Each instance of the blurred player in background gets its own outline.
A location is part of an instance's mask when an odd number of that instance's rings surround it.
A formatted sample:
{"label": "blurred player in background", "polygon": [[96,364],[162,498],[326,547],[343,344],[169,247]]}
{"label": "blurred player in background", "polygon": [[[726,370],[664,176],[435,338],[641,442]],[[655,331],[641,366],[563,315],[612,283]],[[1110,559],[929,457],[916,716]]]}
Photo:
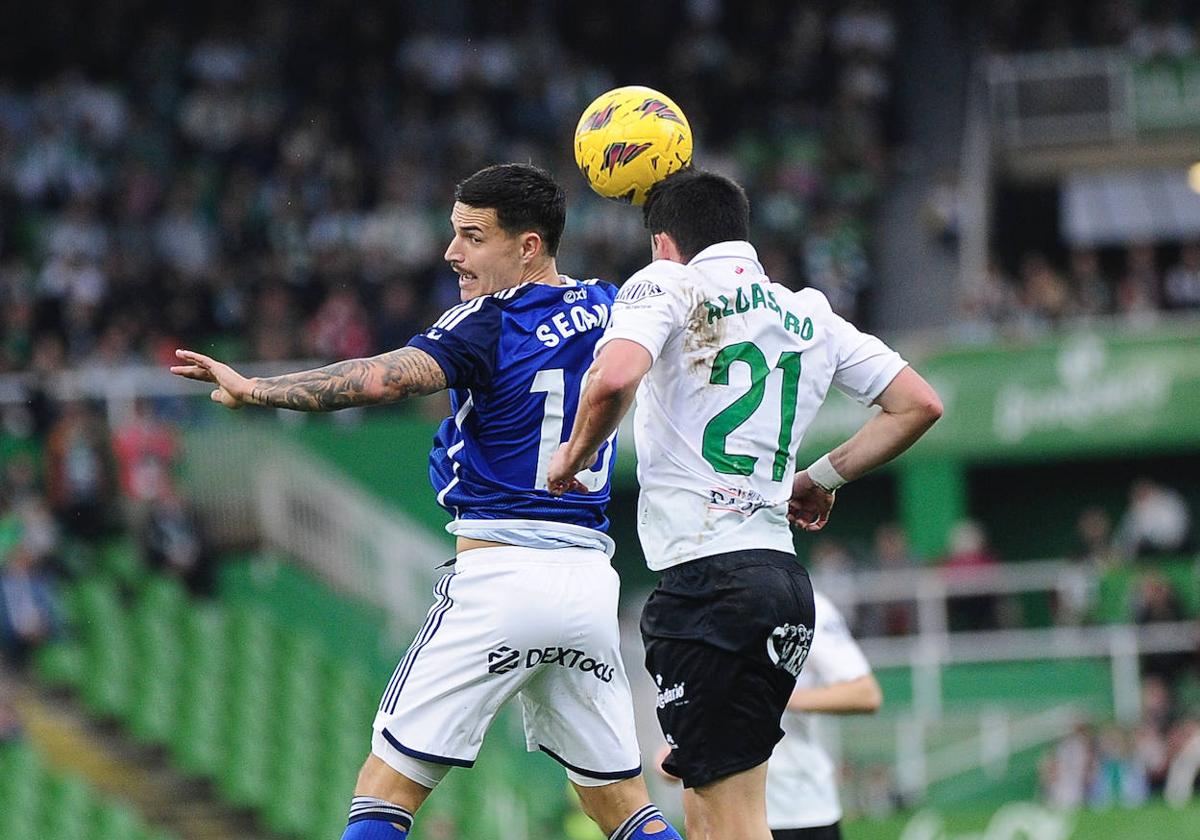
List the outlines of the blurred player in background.
{"label": "blurred player in background", "polygon": [[[814,591],[815,630],[811,649],[781,721],[785,734],[775,749],[768,766],[766,797],[767,817],[774,840],[840,840],[842,811],[837,789],[837,767],[820,742],[817,714],[874,714],[882,704],[882,692],[860,647],[853,638],[841,613],[820,591]],[[664,745],[657,758],[658,770],[667,778],[679,781],[661,766],[672,750]]]}
{"label": "blurred player in background", "polygon": [[605,514],[615,438],[606,440],[595,468],[580,476],[586,491],[552,499],[546,489],[547,467],[574,415],[584,374],[609,318],[615,287],[559,275],[554,258],[565,222],[565,196],[544,171],[524,164],[483,169],[457,186],[451,218],[454,236],[444,256],[458,276],[462,300],[405,348],[283,376],[249,379],[205,355],[181,350],[174,374],[218,385],[211,398],[230,408],[253,405],[316,411],[380,404],[450,388],[453,415],[438,429],[429,469],[439,502],[455,517],[447,529],[457,536],[455,568],[434,587],[438,599],[387,687],[374,722],[372,750],[359,776],[344,840],[398,840],[407,836],[417,809],[452,766],[471,767],[496,710],[515,693],[521,700],[529,749],[541,749],[563,764],[588,814],[612,840],[680,838],[650,802],[641,773],[630,690],[620,655],[617,617],[618,579],[610,564],[613,547]]}
{"label": "blurred player in background", "polygon": [[808,659],[797,681],[781,723],[785,736],[776,747],[769,763],[766,792],[767,816],[774,840],[840,840],[842,811],[837,790],[837,769],[819,739],[817,714],[871,714],[878,710],[882,702],[882,693],[865,656],[852,636],[842,615],[822,593],[814,592],[815,620],[814,638]]}
{"label": "blurred player in background", "polygon": [[[547,481],[552,492],[575,493],[584,489],[577,476],[590,468],[637,393],[635,428],[640,486],[639,533],[649,568],[664,572],[641,617],[647,668],[659,687],[658,716],[671,753],[664,766],[683,780],[689,840],[770,840],[765,804],[767,761],[783,733],[778,725],[808,652],[814,625],[812,590],[807,573],[795,558],[789,519],[808,530],[824,527],[837,487],[902,453],[934,423],[943,410],[935,392],[897,353],[833,313],[825,296],[813,288],[794,292],[768,279],[748,238],[749,206],[743,188],[722,176],[691,168],[671,175],[653,187],[644,208],[654,261],[623,285],[592,367],[570,440],[555,455]],[[848,441],[797,474],[795,450],[832,385],[881,410]]]}

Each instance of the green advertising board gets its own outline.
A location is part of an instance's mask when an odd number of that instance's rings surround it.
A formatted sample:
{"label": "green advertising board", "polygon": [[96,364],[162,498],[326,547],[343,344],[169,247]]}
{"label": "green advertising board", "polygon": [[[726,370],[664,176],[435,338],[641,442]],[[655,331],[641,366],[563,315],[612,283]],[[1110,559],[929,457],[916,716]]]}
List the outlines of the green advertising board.
{"label": "green advertising board", "polygon": [[1149,132],[1183,128],[1200,128],[1200,59],[1192,57],[1176,58],[1162,58],[1131,63],[1129,71],[1132,113],[1134,124],[1139,131]]}
{"label": "green advertising board", "polygon": [[[1048,455],[1131,453],[1200,446],[1200,325],[1185,331],[1126,335],[1084,330],[1055,339],[1018,347],[983,347],[947,350],[913,362],[916,369],[934,385],[945,405],[945,416],[911,452],[909,459],[1032,459]],[[822,453],[848,437],[871,415],[868,410],[834,392],[814,423],[801,446],[802,455]]]}

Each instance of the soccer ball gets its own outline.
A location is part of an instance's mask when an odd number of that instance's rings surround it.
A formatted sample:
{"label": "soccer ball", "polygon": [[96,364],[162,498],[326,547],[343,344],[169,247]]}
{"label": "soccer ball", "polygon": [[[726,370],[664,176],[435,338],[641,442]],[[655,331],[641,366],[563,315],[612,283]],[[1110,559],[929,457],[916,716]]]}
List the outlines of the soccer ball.
{"label": "soccer ball", "polygon": [[668,175],[691,164],[693,142],[691,130],[682,111],[670,98],[651,88],[639,86],[625,86],[608,91],[594,100],[584,112],[575,131],[574,146],[576,163],[591,187],[599,195],[642,206],[650,188]]}

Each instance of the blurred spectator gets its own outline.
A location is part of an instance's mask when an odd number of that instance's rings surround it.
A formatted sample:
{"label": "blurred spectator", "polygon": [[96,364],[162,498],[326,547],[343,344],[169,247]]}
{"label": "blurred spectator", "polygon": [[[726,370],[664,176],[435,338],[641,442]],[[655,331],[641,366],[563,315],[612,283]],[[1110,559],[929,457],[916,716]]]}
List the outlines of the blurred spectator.
{"label": "blurred spectator", "polygon": [[180,453],[176,429],[156,417],[148,401],[139,398],[126,419],[113,431],[113,449],[126,525],[140,546],[145,549],[150,518],[156,503],[174,494],[174,473]]}
{"label": "blurred spectator", "polygon": [[1103,273],[1097,252],[1091,248],[1075,248],[1070,254],[1069,281],[1077,310],[1081,315],[1094,316],[1111,313],[1113,309],[1113,292],[1109,278]]}
{"label": "blurred spectator", "polygon": [[1134,746],[1132,737],[1120,727],[1109,725],[1102,729],[1097,742],[1097,751],[1094,774],[1088,789],[1088,806],[1095,808],[1103,808],[1118,804],[1127,808],[1138,807],[1146,803],[1149,793],[1149,783],[1147,769]]}
{"label": "blurred spectator", "polygon": [[105,530],[112,487],[109,464],[110,458],[103,422],[87,404],[80,401],[72,401],[63,405],[60,419],[51,429],[46,445],[45,460],[47,497],[52,510],[70,533],[86,538],[95,538]]}
{"label": "blurred spectator", "polygon": [[1115,295],[1116,311],[1130,323],[1140,325],[1154,322],[1160,303],[1159,287],[1160,283],[1153,245],[1146,243],[1133,243],[1127,249],[1125,271],[1117,284]]}
{"label": "blurred spectator", "polygon": [[[859,633],[864,637],[877,636],[902,636],[917,632],[917,604],[912,601],[889,601],[884,603],[865,604],[859,613],[857,621]],[[909,547],[907,534],[898,523],[886,523],[876,530],[874,539],[872,561],[879,571],[903,573],[918,568],[921,563]]]}
{"label": "blurred spectator", "polygon": [[1063,279],[1042,254],[1033,253],[1025,256],[1021,266],[1021,303],[1024,309],[1039,321],[1051,324],[1057,324],[1071,312],[1071,300],[1068,287]]}
{"label": "blurred spectator", "polygon": [[1090,780],[1093,775],[1096,761],[1093,730],[1088,724],[1080,722],[1076,725],[1072,734],[1060,741],[1050,752],[1043,756],[1039,769],[1043,798],[1053,807],[1060,810],[1071,810],[1079,808],[1085,804]]}
{"label": "blurred spectator", "polygon": [[[1186,618],[1180,599],[1165,577],[1157,571],[1147,571],[1140,575],[1131,605],[1134,620],[1138,625],[1166,622],[1179,622]],[[1174,685],[1189,663],[1189,654],[1164,652],[1160,653],[1146,653],[1141,656],[1141,670],[1144,675],[1159,677],[1169,685]]]}
{"label": "blurred spectator", "polygon": [[1190,242],[1182,247],[1179,262],[1170,268],[1166,274],[1164,282],[1164,301],[1166,308],[1174,310],[1200,308],[1200,243]]}
{"label": "blurred spectator", "polygon": [[6,656],[19,667],[24,665],[34,648],[56,635],[59,627],[58,597],[53,580],[41,567],[36,554],[23,540],[10,550],[0,571],[0,643]]}
{"label": "blurred spectator", "polygon": [[148,516],[144,547],[149,567],[177,577],[197,594],[205,594],[211,589],[210,569],[200,526],[197,519],[182,497],[175,492],[169,492],[154,501]]}
{"label": "blurred spectator", "polygon": [[[999,558],[990,547],[981,525],[973,520],[965,520],[955,525],[951,532],[949,552],[941,564],[948,582],[969,585],[985,585],[994,578],[1000,562]],[[948,606],[950,629],[954,631],[996,629],[1000,623],[998,597],[991,594],[958,595],[950,599]]]}
{"label": "blurred spectator", "polygon": [[362,306],[354,289],[347,285],[340,285],[331,290],[308,325],[308,352],[318,358],[339,360],[370,355],[373,346],[366,313]]}
{"label": "blurred spectator", "polygon": [[381,352],[403,347],[415,335],[426,327],[420,317],[416,293],[411,283],[403,281],[390,283],[383,289],[379,315],[375,326],[376,346]]}
{"label": "blurred spectator", "polygon": [[827,538],[821,538],[814,543],[810,557],[809,567],[815,589],[820,588],[834,604],[846,615],[856,615],[855,608],[856,604],[853,557],[841,542]]}
{"label": "blurred spectator", "polygon": [[1141,478],[1131,486],[1128,506],[1118,526],[1115,542],[1121,552],[1128,557],[1151,557],[1177,554],[1187,549],[1190,543],[1191,515],[1183,498],[1177,491],[1147,478]]}
{"label": "blurred spectator", "polygon": [[1053,597],[1052,607],[1055,624],[1073,626],[1085,623],[1093,617],[1099,600],[1100,574],[1116,565],[1111,538],[1112,525],[1108,515],[1102,508],[1092,507],[1081,512],[1076,527],[1079,549],[1071,556],[1071,566],[1062,576]]}

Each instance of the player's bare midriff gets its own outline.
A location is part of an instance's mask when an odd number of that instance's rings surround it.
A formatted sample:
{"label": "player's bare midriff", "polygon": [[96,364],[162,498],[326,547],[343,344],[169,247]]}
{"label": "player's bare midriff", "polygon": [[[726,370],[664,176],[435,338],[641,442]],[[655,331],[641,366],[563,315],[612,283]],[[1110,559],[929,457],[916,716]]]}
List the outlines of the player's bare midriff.
{"label": "player's bare midriff", "polygon": [[460,553],[470,550],[484,548],[509,547],[509,544],[499,542],[463,537],[456,537],[456,553]]}

